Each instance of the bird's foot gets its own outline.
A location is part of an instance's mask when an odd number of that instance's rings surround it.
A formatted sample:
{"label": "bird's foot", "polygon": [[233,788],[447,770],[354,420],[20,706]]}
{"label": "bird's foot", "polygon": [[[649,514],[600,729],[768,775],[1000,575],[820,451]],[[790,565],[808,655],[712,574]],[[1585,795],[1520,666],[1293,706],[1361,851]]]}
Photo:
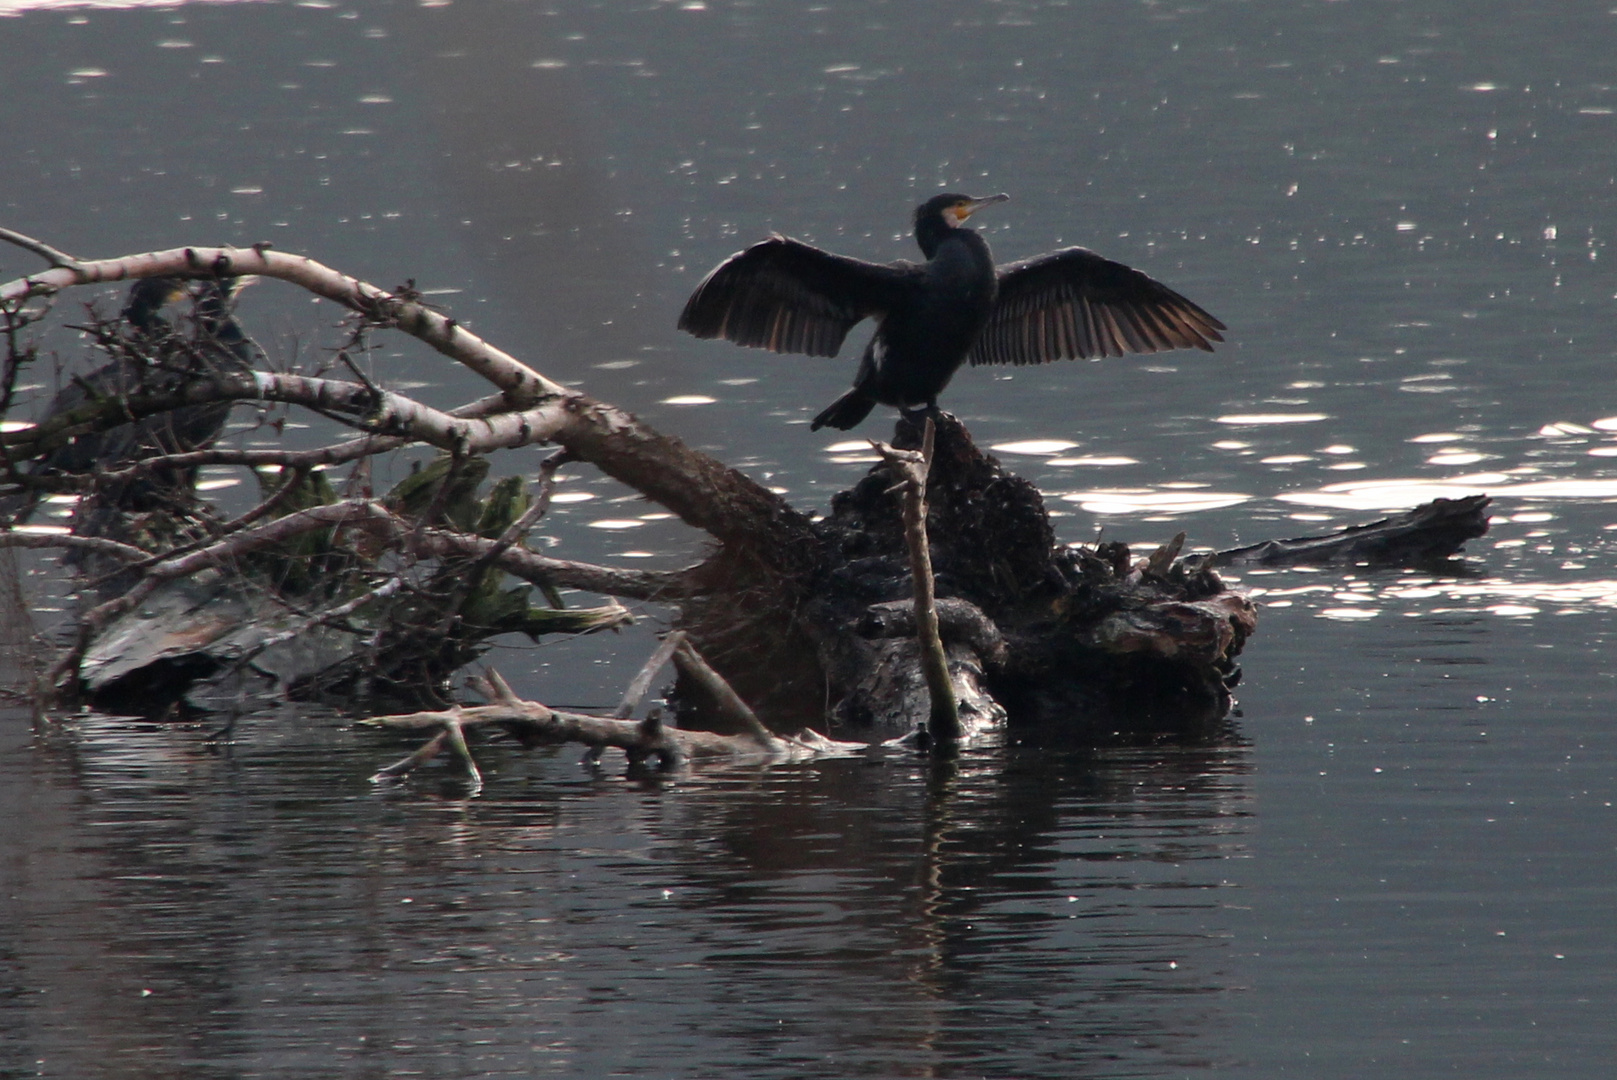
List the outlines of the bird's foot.
{"label": "bird's foot", "polygon": [[930,401],[918,406],[899,406],[899,410],[904,419],[918,423],[927,418],[931,418],[935,420],[942,415],[935,401]]}

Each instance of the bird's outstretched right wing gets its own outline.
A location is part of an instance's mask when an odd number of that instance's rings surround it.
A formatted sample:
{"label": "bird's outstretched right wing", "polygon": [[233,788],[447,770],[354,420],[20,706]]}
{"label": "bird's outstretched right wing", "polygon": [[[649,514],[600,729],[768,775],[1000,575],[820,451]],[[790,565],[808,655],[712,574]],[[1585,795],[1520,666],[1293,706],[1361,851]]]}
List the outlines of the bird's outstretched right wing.
{"label": "bird's outstretched right wing", "polygon": [[1221,341],[1224,324],[1191,301],[1146,274],[1082,248],[1074,247],[998,268],[999,289],[996,304],[970,355],[971,363],[1041,364],[1055,360],[1156,352],[1180,348],[1212,349],[1212,343]]}
{"label": "bird's outstretched right wing", "polygon": [[790,238],[776,236],[747,248],[722,262],[697,286],[680,316],[678,327],[700,338],[723,338],[736,344],[779,352],[835,356],[848,330],[863,318],[885,313],[920,271],[909,264],[886,266],[832,254]]}

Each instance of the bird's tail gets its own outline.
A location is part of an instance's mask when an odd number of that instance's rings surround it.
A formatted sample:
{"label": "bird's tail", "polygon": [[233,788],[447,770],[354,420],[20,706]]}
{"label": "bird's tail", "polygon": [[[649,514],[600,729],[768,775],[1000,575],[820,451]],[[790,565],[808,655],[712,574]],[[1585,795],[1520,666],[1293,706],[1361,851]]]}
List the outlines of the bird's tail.
{"label": "bird's tail", "polygon": [[849,430],[861,423],[877,404],[876,398],[862,385],[855,385],[816,416],[811,425],[811,432],[827,426],[841,430]]}

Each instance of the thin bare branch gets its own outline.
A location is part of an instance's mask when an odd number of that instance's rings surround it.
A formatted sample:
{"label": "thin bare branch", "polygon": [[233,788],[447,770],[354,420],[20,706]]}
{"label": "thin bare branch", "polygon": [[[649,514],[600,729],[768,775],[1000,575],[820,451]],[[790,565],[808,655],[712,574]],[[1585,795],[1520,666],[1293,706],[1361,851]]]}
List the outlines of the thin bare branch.
{"label": "thin bare branch", "polygon": [[630,683],[614,715],[618,719],[629,719],[648,691],[652,680],[660,669],[667,663],[686,640],[686,634],[682,631],[673,631],[666,636]]}
{"label": "thin bare branch", "polygon": [[678,643],[672,658],[682,674],[696,682],[713,702],[718,713],[726,720],[741,727],[762,749],[773,752],[778,747],[778,739],[762,723],[751,708],[734,690],[727,681],[705,661],[688,639]]}
{"label": "thin bare branch", "polygon": [[[802,755],[804,745],[794,740],[777,740],[773,746],[765,748],[752,735],[732,736],[660,726],[650,731],[639,721],[600,717],[551,709],[537,702],[517,701],[371,718],[360,721],[362,725],[400,730],[447,729],[451,723],[463,731],[474,726],[497,725],[515,730],[534,742],[577,742],[591,747],[623,749],[634,761],[657,755],[669,764],[679,764],[694,758],[722,758],[758,761],[779,760]],[[425,746],[417,754],[372,776],[373,781],[397,776],[430,757]]]}
{"label": "thin bare branch", "polygon": [[[161,471],[176,471],[210,465],[235,465],[253,468],[276,466],[286,469],[312,469],[319,466],[343,464],[363,458],[393,451],[412,444],[410,439],[396,436],[365,435],[357,438],[313,449],[298,451],[262,449],[213,448],[151,457],[100,471],[94,476],[54,475],[6,477],[6,482],[36,490],[70,492],[89,491],[103,483],[124,481]],[[445,415],[459,419],[475,419],[513,411],[502,395],[491,395],[448,411]]]}
{"label": "thin bare branch", "polygon": [[508,704],[517,702],[521,700],[512,687],[496,669],[489,667],[486,671],[486,681],[490,696],[495,702]]}
{"label": "thin bare branch", "polygon": [[319,625],[326,624],[345,618],[367,604],[389,598],[398,593],[404,584],[402,577],[394,576],[381,585],[347,601],[321,610],[293,626],[268,637],[256,644],[247,659],[260,654],[268,649],[306,633]]}
{"label": "thin bare branch", "polygon": [[251,551],[282,542],[306,532],[334,526],[379,526],[389,531],[401,530],[407,526],[381,504],[372,500],[355,499],[299,511],[246,530],[197,550],[151,565],[142,580],[121,596],[105,602],[85,614],[82,623],[94,633],[112,618],[138,605],[164,582],[193,574],[202,570],[229,564]]}
{"label": "thin bare branch", "polygon": [[538,474],[538,493],[528,510],[504,530],[487,553],[483,554],[472,568],[474,574],[484,568],[525,536],[548,510],[555,489],[555,474],[560,467],[571,460],[571,454],[564,449],[552,454],[541,463]]}
{"label": "thin bare branch", "polygon": [[[371,778],[374,783],[404,775],[450,746],[455,747],[477,784],[480,780],[465,743],[465,729],[489,725],[503,727],[527,742],[577,742],[590,747],[592,758],[608,747],[623,749],[633,763],[655,757],[671,768],[696,759],[725,759],[744,762],[775,762],[860,752],[866,744],[834,741],[808,729],[795,736],[775,736],[765,730],[732,736],[670,727],[654,715],[640,722],[620,716],[607,718],[550,709],[539,702],[521,700],[492,667],[479,682],[492,701],[486,705],[361,719],[361,725],[405,731],[438,728],[438,733],[409,757],[377,771]],[[695,655],[682,633],[674,633],[665,640],[625,694],[625,702],[635,702],[667,656]]]}
{"label": "thin bare branch", "polygon": [[476,454],[546,442],[571,418],[553,402],[520,411],[464,419],[388,391],[374,391],[356,383],[267,372],[252,372],[239,375],[222,374],[193,381],[168,393],[139,393],[94,401],[31,427],[0,433],[0,442],[14,461],[32,457],[84,432],[109,429],[137,419],[183,407],[228,400],[263,400],[298,404],[370,431],[425,442],[453,452]]}
{"label": "thin bare branch", "polygon": [[[548,583],[607,595],[634,599],[670,601],[689,596],[699,590],[699,577],[703,563],[677,571],[633,570],[550,558],[517,545],[498,553],[495,564],[509,573],[536,584]],[[469,555],[475,557],[493,548],[497,542],[483,537],[446,530],[423,529],[411,539],[417,555]]]}
{"label": "thin bare branch", "polygon": [[374,783],[404,775],[438,755],[449,740],[449,734],[447,727],[410,755],[400,761],[379,770],[369,779]]}
{"label": "thin bare branch", "polygon": [[79,260],[33,238],[12,230],[0,227],[0,240],[27,250],[43,259],[54,267],[61,268],[73,268],[79,265]]}
{"label": "thin bare branch", "polygon": [[448,737],[448,744],[466,769],[474,793],[482,787],[482,776],[467,744],[461,724],[455,718],[445,721],[445,733]]}
{"label": "thin bare branch", "polygon": [[251,274],[288,281],[353,311],[380,325],[395,327],[416,337],[486,378],[513,402],[529,406],[544,396],[571,396],[575,394],[466,330],[457,322],[420,303],[345,275],[310,258],[273,251],[265,244],[250,248],[220,247],[190,247],[98,260],[77,260],[0,286],[0,304],[55,292],[67,287],[158,276],[197,278]]}
{"label": "thin bare branch", "polygon": [[872,443],[899,479],[893,488],[902,498],[904,531],[910,558],[914,595],[914,612],[923,670],[930,698],[929,721],[931,735],[944,745],[957,745],[961,736],[959,708],[940,631],[935,598],[935,586],[926,527],[926,485],[931,465],[935,441],[935,423],[927,416],[921,452],[899,450],[882,443]]}
{"label": "thin bare branch", "polygon": [[150,553],[137,547],[101,537],[80,536],[64,533],[40,531],[27,527],[0,530],[0,548],[21,548],[38,549],[71,548],[106,556],[130,563],[138,563],[150,559]]}

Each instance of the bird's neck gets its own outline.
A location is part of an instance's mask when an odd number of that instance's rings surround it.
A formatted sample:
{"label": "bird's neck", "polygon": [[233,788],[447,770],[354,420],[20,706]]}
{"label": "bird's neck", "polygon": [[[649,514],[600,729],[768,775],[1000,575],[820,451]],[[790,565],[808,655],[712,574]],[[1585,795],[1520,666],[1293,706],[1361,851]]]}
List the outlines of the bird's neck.
{"label": "bird's neck", "polygon": [[933,259],[944,242],[950,239],[977,235],[975,230],[949,225],[939,217],[929,217],[916,224],[915,237],[918,244],[927,259]]}
{"label": "bird's neck", "polygon": [[949,254],[952,261],[964,260],[974,264],[992,266],[992,257],[987,243],[975,229],[942,225],[935,231],[928,231],[921,227],[917,228],[916,239],[927,259],[932,262],[940,258],[940,252]]}

